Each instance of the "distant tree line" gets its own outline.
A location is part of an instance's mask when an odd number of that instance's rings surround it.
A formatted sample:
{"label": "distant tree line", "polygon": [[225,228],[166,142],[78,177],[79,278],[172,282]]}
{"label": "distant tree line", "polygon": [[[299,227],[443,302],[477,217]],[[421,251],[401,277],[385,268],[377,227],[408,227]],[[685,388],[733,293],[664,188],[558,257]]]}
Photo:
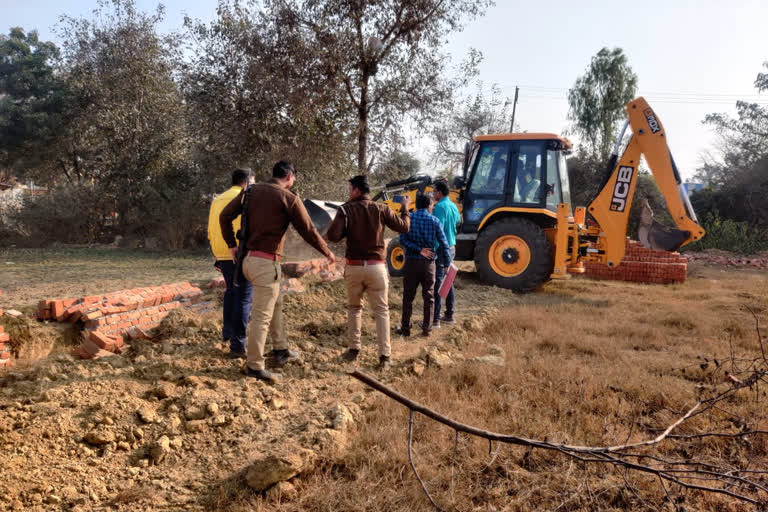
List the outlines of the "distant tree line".
{"label": "distant tree line", "polygon": [[290,158],[300,171],[299,194],[341,199],[345,193],[344,179],[356,173],[383,174],[414,170],[413,158],[404,151],[403,127],[409,122],[429,127],[451,109],[455,92],[475,75],[476,52],[455,70],[443,49],[449,35],[486,10],[493,0],[395,0],[384,2],[372,0],[219,0],[216,18],[210,22],[187,19],[178,33],[162,34],[158,27],[164,16],[163,7],[149,13],[138,10],[133,0],[100,0],[92,16],[84,18],[61,17],[57,30],[62,47],[39,39],[37,32],[14,28],[0,38],[0,173],[47,186],[51,191],[16,214],[15,227],[28,239],[92,242],[111,241],[115,235],[158,238],[169,247],[189,246],[204,241],[207,201],[226,186],[232,168],[249,166],[263,179],[275,159]]}

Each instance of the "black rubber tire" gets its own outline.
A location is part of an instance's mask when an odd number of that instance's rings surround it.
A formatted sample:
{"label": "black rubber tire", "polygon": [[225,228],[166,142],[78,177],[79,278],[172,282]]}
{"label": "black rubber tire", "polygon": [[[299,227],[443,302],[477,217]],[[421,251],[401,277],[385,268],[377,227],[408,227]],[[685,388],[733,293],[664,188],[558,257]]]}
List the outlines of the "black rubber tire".
{"label": "black rubber tire", "polygon": [[[474,257],[477,270],[482,281],[488,284],[493,285],[523,293],[534,290],[550,279],[553,268],[553,253],[552,246],[542,229],[532,221],[517,217],[506,217],[493,222],[479,234],[475,248]],[[499,274],[493,269],[489,260],[489,250],[496,239],[507,235],[514,235],[525,241],[531,253],[531,258],[528,266],[520,275],[508,277]]]}
{"label": "black rubber tire", "polygon": [[392,238],[389,243],[387,247],[386,254],[386,261],[388,272],[391,277],[401,277],[403,274],[404,266],[402,266],[398,269],[392,266],[392,253],[396,248],[400,248],[403,252],[403,259],[402,261],[404,265],[404,250],[401,246],[398,238]]}

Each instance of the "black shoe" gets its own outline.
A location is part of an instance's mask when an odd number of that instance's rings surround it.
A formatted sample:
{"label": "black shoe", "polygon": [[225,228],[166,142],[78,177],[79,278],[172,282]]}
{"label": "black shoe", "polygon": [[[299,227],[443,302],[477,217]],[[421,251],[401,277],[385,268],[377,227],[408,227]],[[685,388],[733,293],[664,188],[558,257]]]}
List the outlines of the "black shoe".
{"label": "black shoe", "polygon": [[277,367],[281,367],[291,361],[299,358],[299,353],[295,351],[287,349],[281,350],[274,350],[272,354],[273,364]]}
{"label": "black shoe", "polygon": [[397,327],[396,329],[395,327],[395,333],[404,337],[409,337],[411,333],[410,330],[411,329],[406,330],[401,327]]}
{"label": "black shoe", "polygon": [[236,359],[246,359],[246,352],[242,351],[233,351],[231,349],[227,355],[228,358],[233,360]]}
{"label": "black shoe", "polygon": [[421,334],[421,336],[426,338],[431,336],[431,330],[423,330]]}
{"label": "black shoe", "polygon": [[346,361],[351,362],[355,361],[357,358],[359,353],[359,349],[349,348],[340,356]]}
{"label": "black shoe", "polygon": [[391,368],[390,357],[381,355],[378,367],[378,370],[382,371],[386,371],[390,369]]}
{"label": "black shoe", "polygon": [[[431,329],[436,329],[440,328],[440,321],[438,320],[434,320],[432,324]],[[424,322],[422,321],[419,322],[419,328],[420,326],[423,330],[424,328]]]}
{"label": "black shoe", "polygon": [[439,321],[446,324],[455,324],[456,322],[453,316],[448,316],[446,315]]}
{"label": "black shoe", "polygon": [[268,382],[273,383],[277,380],[275,375],[267,370],[254,370],[246,366],[246,374],[247,376]]}

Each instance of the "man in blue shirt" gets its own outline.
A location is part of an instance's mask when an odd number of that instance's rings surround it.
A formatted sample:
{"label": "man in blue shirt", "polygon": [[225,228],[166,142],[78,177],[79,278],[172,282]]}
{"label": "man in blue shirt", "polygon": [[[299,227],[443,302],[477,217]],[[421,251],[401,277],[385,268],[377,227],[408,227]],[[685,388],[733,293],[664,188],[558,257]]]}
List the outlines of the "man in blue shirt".
{"label": "man in blue shirt", "polygon": [[455,257],[455,250],[457,226],[460,222],[460,213],[455,203],[449,199],[450,189],[445,181],[438,181],[434,187],[434,195],[436,202],[432,213],[441,223],[448,243],[451,260],[445,260],[439,257],[436,266],[436,279],[434,289],[434,314],[432,328],[439,328],[442,322],[448,324],[455,323],[454,316],[455,306],[454,289],[453,284],[446,298],[446,310],[445,315],[441,320],[440,315],[442,302],[438,292],[451,262]]}
{"label": "man in blue shirt", "polygon": [[423,310],[424,318],[422,324],[422,333],[425,337],[430,335],[432,328],[432,319],[434,304],[434,288],[436,272],[435,261],[435,246],[441,259],[450,263],[451,259],[448,243],[439,220],[430,213],[432,202],[431,197],[424,195],[417,195],[416,204],[417,211],[410,215],[410,228],[408,233],[399,235],[400,244],[405,248],[406,258],[403,274],[404,278],[403,283],[404,288],[401,327],[395,331],[404,336],[409,336],[411,332],[411,319],[414,300],[418,286],[422,286]]}

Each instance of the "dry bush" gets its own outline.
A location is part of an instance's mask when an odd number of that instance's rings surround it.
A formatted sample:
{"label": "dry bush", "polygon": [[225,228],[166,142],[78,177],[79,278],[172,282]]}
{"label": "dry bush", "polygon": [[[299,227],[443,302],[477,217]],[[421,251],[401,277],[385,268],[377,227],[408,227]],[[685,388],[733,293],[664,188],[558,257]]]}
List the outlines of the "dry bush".
{"label": "dry bush", "polygon": [[[466,357],[486,354],[491,343],[506,352],[506,367],[500,368],[467,363],[443,371],[429,370],[422,376],[405,378],[394,385],[401,393],[458,421],[492,431],[551,441],[596,446],[614,445],[653,438],[695,404],[701,394],[724,381],[731,356],[753,358],[759,354],[752,316],[741,307],[748,292],[756,308],[765,310],[765,275],[742,272],[689,281],[688,285],[667,287],[576,281],[526,297],[521,305],[503,311],[470,334]],[[715,510],[728,511],[745,510],[745,505],[721,495],[688,491],[667,484],[667,492],[655,476],[600,464],[586,465],[560,454],[494,443],[461,435],[454,454],[454,431],[417,414],[414,435],[414,460],[432,496],[447,510]],[[343,463],[330,464],[299,481],[299,498],[292,503],[258,504],[262,510],[433,510],[408,466],[406,447],[408,416],[407,409],[381,396],[369,410]],[[647,451],[661,457],[704,461],[724,466],[768,467],[766,437],[754,436],[742,439],[675,439]],[[738,432],[747,418],[750,428],[765,428],[764,393],[744,389],[707,413],[693,418],[675,432]]]}

